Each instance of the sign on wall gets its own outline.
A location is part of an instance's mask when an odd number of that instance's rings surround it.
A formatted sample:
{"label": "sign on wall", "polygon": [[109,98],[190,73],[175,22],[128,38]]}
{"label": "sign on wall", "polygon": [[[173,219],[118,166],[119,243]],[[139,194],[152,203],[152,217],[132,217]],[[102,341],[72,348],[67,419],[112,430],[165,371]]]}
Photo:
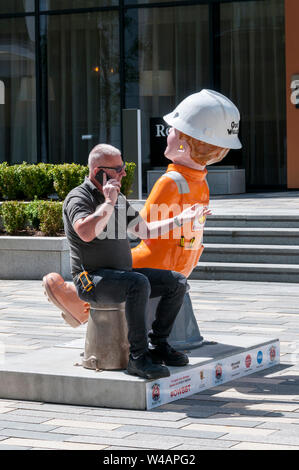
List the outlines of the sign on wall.
{"label": "sign on wall", "polygon": [[297,107],[295,108],[299,108],[299,74],[292,76],[291,87],[292,92],[291,95],[291,102]]}
{"label": "sign on wall", "polygon": [[168,165],[170,161],[165,158],[164,154],[167,144],[167,137],[169,132],[170,126],[166,124],[163,118],[150,118],[150,159],[152,167],[164,167]]}

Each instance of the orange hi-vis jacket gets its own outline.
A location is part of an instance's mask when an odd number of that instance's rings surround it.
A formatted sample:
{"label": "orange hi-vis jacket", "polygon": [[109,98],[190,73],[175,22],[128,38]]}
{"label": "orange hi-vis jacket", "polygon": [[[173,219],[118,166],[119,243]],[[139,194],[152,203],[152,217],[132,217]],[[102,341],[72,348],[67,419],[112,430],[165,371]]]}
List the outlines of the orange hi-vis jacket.
{"label": "orange hi-vis jacket", "polygon": [[[181,227],[176,227],[168,233],[161,235],[157,238],[142,240],[140,244],[132,249],[133,268],[150,268],[172,270],[179,272],[188,277],[198,262],[203,250],[202,240],[205,219],[201,218],[194,223],[190,222]],[[170,164],[166,172],[155,184],[141,212],[142,217],[149,222],[167,219],[176,216],[186,208],[198,203],[208,207],[209,201],[209,188],[206,180],[207,170],[198,170],[175,164]]]}

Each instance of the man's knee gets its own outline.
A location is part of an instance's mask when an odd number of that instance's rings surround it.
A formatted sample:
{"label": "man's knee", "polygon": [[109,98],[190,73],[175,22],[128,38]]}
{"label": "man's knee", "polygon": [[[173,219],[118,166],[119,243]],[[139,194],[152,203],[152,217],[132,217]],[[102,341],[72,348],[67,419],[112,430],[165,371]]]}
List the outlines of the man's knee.
{"label": "man's knee", "polygon": [[187,283],[187,278],[182,274],[178,272],[174,271],[172,271],[174,286],[176,289],[177,290],[186,293],[188,284]]}
{"label": "man's knee", "polygon": [[149,296],[151,291],[151,287],[148,278],[144,275],[140,273],[130,273],[130,288],[136,290],[137,290],[141,293],[145,294]]}

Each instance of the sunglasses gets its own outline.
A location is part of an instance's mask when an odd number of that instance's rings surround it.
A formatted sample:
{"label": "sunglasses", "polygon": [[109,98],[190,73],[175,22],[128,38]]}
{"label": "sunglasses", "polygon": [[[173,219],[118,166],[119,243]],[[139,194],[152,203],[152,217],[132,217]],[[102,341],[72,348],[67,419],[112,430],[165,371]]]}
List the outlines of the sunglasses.
{"label": "sunglasses", "polygon": [[126,166],[126,162],[124,162],[122,166],[113,167],[101,166],[100,166],[96,168],[105,169],[110,169],[116,171],[117,173],[121,173],[121,172],[125,167]]}

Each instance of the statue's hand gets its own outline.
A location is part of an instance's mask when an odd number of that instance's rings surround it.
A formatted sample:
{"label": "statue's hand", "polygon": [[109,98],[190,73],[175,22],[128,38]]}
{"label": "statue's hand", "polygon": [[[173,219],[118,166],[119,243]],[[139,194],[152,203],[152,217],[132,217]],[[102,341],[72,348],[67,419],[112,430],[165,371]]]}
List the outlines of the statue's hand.
{"label": "statue's hand", "polygon": [[212,215],[212,211],[207,207],[209,206],[205,206],[203,210],[203,212],[202,216],[207,217],[205,216]]}
{"label": "statue's hand", "polygon": [[183,211],[176,217],[182,226],[183,225],[188,222],[193,221],[197,217],[198,217],[203,213],[204,209],[202,205],[197,203],[192,206],[187,208]]}

